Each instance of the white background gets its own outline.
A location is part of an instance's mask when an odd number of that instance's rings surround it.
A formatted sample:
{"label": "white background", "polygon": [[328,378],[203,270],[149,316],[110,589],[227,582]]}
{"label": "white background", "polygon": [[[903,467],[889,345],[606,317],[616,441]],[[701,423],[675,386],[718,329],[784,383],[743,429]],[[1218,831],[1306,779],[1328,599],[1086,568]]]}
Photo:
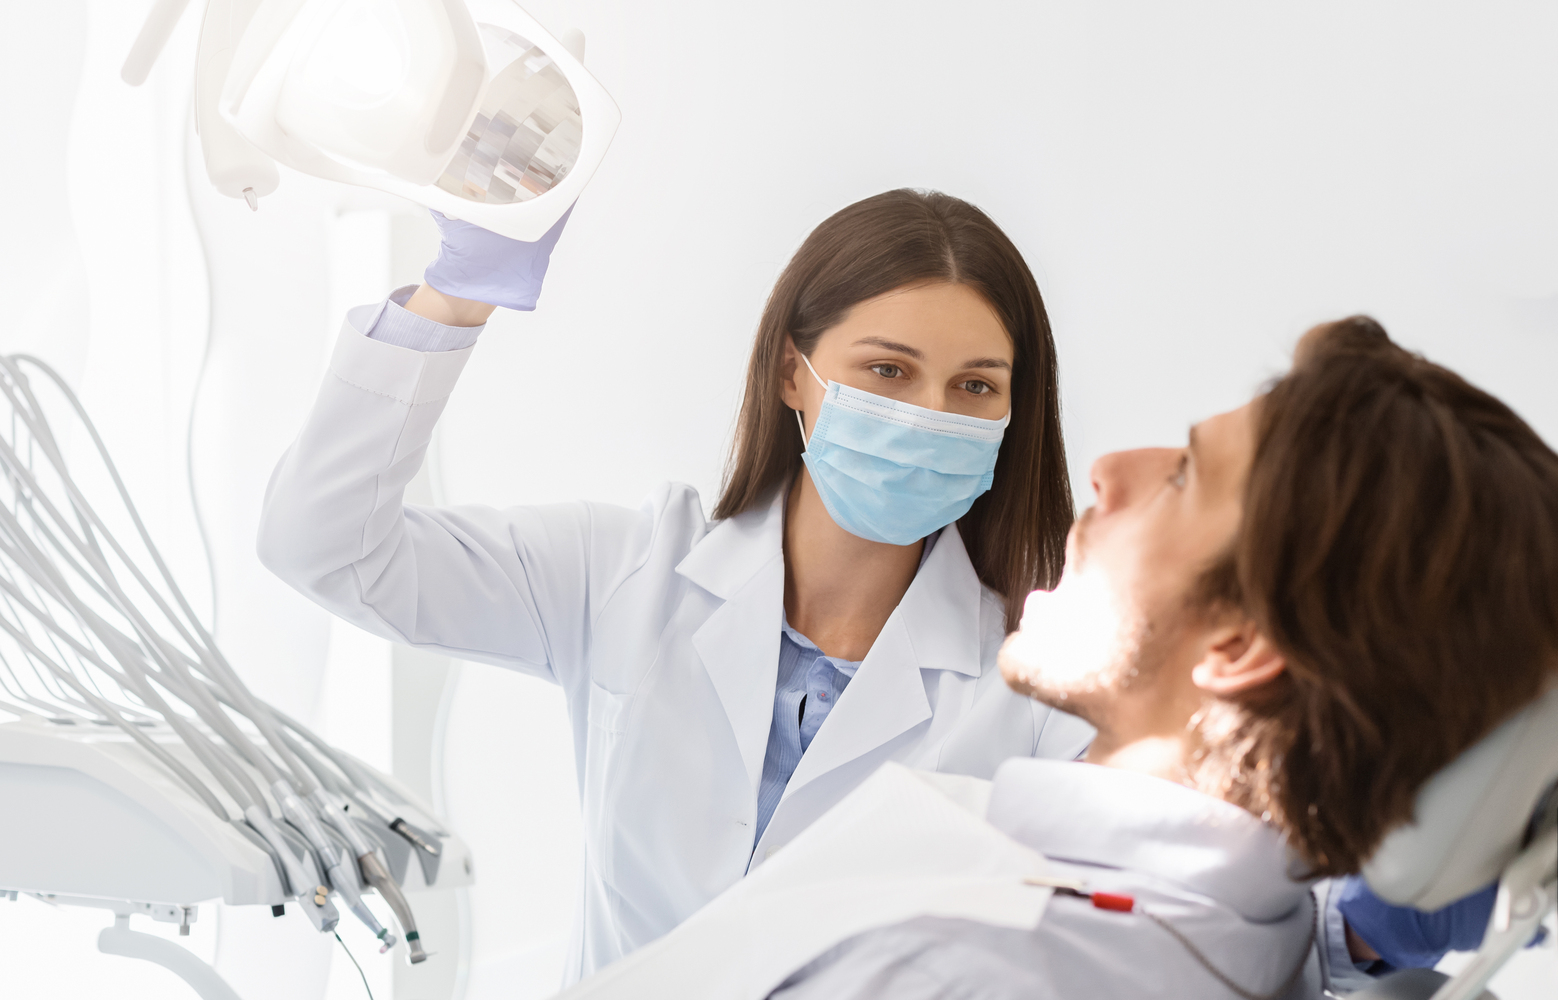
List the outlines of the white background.
{"label": "white background", "polygon": [[[1240,402],[1283,365],[1293,341],[1310,323],[1366,310],[1398,338],[1504,397],[1551,441],[1558,438],[1558,184],[1558,8],[1551,4],[983,2],[536,2],[526,7],[554,30],[577,24],[588,36],[587,62],[623,107],[618,139],[560,243],[538,312],[496,316],[443,420],[439,475],[448,501],[514,504],[584,497],[633,504],[661,479],[691,481],[712,504],[752,332],[773,279],[810,227],[849,202],[894,186],[935,187],[977,202],[1008,230],[1038,275],[1059,343],[1065,427],[1080,500],[1091,460],[1116,447],[1181,441],[1186,423]],[[198,168],[186,194],[187,103],[194,39],[191,15],[146,87],[132,92],[116,76],[148,0],[54,0],[0,6],[0,288],[6,308],[0,348],[42,352],[81,387],[189,591],[211,600],[184,477],[184,427],[211,308],[211,359],[195,427],[195,477],[216,552],[220,640],[255,689],[371,761],[389,764],[387,649],[318,613],[267,576],[252,553],[263,482],[309,404],[344,303],[380,296],[392,280],[389,203],[288,174],[257,215],[210,192]],[[539,682],[468,664],[451,705],[443,777],[449,819],[476,851],[467,996],[539,996],[549,988],[572,906],[577,820],[559,697]],[[92,951],[106,913],[53,911],[28,901],[0,905],[0,946],[9,996],[178,996],[166,972]],[[194,939],[248,997],[359,996],[362,985],[336,949],[286,928],[206,907]],[[1558,975],[1548,951],[1521,957],[1528,985]],[[356,946],[379,996],[388,994],[386,960]],[[1507,980],[1505,999],[1540,994]]]}

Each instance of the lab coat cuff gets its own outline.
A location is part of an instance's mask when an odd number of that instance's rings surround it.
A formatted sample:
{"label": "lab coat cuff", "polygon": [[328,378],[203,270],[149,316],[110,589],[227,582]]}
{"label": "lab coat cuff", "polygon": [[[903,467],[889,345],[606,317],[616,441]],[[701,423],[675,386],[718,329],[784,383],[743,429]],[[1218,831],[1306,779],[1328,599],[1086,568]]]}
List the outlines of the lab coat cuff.
{"label": "lab coat cuff", "polygon": [[360,328],[365,335],[375,340],[422,352],[460,350],[473,346],[484,328],[484,324],[472,327],[449,326],[412,313],[403,308],[418,286],[408,285],[397,289],[384,300]]}
{"label": "lab coat cuff", "polygon": [[425,352],[384,342],[364,335],[366,326],[385,306],[360,306],[349,313],[331,359],[330,372],[334,377],[364,391],[391,398],[405,405],[415,405],[443,400],[449,396],[473,350],[472,345],[462,349]]}
{"label": "lab coat cuff", "polygon": [[1320,907],[1319,922],[1320,939],[1317,944],[1328,989],[1342,995],[1363,989],[1375,980],[1352,959],[1347,943],[1345,918],[1338,907],[1341,879],[1328,879],[1316,884],[1317,903]]}

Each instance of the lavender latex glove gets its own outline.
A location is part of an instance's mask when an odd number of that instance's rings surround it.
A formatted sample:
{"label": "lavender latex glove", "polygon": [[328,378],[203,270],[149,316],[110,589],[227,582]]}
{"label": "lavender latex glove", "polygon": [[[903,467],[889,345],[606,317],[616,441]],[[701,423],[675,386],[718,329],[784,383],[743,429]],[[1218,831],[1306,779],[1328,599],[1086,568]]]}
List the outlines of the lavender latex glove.
{"label": "lavender latex glove", "polygon": [[424,281],[443,294],[522,311],[534,310],[549,263],[551,253],[572,211],[572,207],[536,242],[523,242],[507,238],[466,222],[449,218],[436,211],[431,213],[440,231],[441,244],[438,259],[425,270]]}

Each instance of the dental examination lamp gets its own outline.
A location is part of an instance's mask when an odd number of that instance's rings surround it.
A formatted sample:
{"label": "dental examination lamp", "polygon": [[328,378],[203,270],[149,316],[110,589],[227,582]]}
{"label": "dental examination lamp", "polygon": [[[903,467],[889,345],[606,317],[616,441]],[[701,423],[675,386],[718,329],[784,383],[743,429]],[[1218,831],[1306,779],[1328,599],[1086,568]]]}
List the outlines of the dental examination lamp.
{"label": "dental examination lamp", "polygon": [[[99,937],[100,951],[154,961],[179,974],[206,1000],[237,1000],[229,986],[190,951],[127,926],[137,913],[188,928],[201,901],[300,909],[319,932],[334,932],[342,903],[389,950],[398,940],[363,898],[375,890],[394,913],[412,963],[427,958],[405,890],[446,889],[472,884],[470,853],[411,793],[391,779],[335,748],[249,692],[186,600],[144,525],[95,427],[63,379],[35,357],[0,355],[0,803],[0,898],[26,893],[48,902],[110,908],[117,918]],[[69,442],[86,462],[66,461]],[[51,414],[74,424],[57,430]]]}
{"label": "dental examination lamp", "polygon": [[1558,689],[1557,685],[1536,702],[1515,715],[1429,780],[1416,799],[1414,822],[1391,833],[1364,868],[1363,875],[1374,892],[1388,902],[1431,912],[1498,882],[1495,906],[1483,941],[1471,962],[1452,978],[1426,969],[1402,970],[1351,996],[1357,1000],[1471,1000],[1485,995],[1484,987],[1515,952],[1532,940],[1545,918],[1554,911],[1558,888]]}
{"label": "dental examination lamp", "polygon": [[[210,180],[223,195],[246,200],[252,209],[279,185],[277,163],[326,179],[385,191],[513,239],[538,240],[572,205],[604,157],[621,117],[616,104],[583,65],[583,35],[572,30],[560,41],[510,0],[209,0],[200,32],[194,99],[196,123]],[[189,0],[158,0],[123,66],[122,77],[133,86],[143,83]]]}

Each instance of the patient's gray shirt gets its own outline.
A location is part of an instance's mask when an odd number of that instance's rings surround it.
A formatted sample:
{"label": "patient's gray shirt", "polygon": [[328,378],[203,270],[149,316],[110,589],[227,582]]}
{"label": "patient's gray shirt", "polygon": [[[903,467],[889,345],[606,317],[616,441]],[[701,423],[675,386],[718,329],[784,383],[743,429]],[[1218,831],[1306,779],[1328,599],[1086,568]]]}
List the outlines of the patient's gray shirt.
{"label": "patient's gray shirt", "polygon": [[994,826],[1053,860],[1055,873],[1087,880],[1089,889],[1132,895],[1138,905],[1130,914],[1097,909],[1086,899],[1055,895],[1034,930],[1013,930],[958,919],[922,918],[849,938],[797,971],[770,995],[770,1000],[842,1000],[884,997],[900,1000],[1041,1000],[1052,998],[1194,997],[1198,1000],[1239,996],[1218,975],[1250,994],[1288,999],[1319,997],[1322,971],[1311,943],[1317,921],[1309,884],[1288,878],[1291,857],[1278,833],[1243,810],[1185,787],[1140,774],[1079,763],[1013,759],[995,777],[988,817]]}

